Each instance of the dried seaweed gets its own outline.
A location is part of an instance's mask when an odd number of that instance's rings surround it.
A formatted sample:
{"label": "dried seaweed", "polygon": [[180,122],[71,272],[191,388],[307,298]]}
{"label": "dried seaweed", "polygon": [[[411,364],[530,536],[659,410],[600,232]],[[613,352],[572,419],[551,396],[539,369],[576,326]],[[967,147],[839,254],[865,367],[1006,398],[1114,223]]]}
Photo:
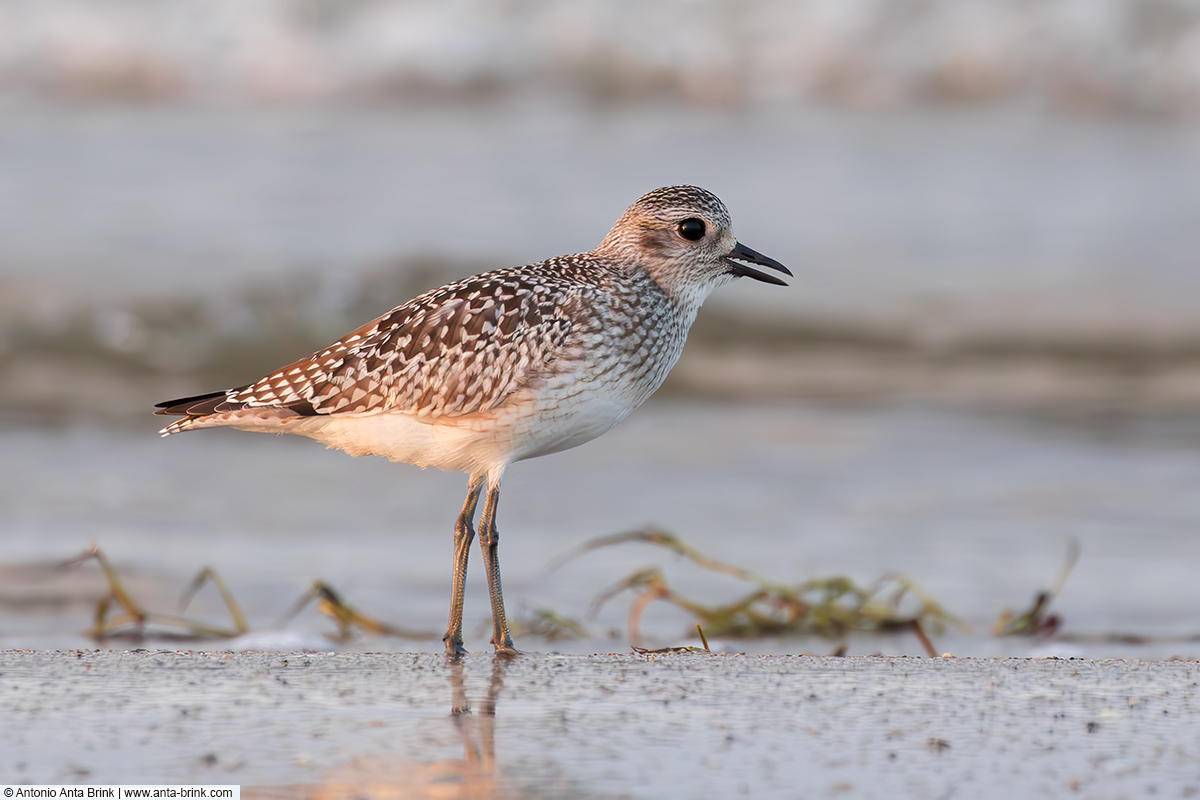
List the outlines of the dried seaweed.
{"label": "dried seaweed", "polygon": [[1054,600],[1061,592],[1067,578],[1078,560],[1080,553],[1079,541],[1072,537],[1068,543],[1067,553],[1052,589],[1038,591],[1030,607],[1019,613],[1006,609],[1002,611],[993,625],[992,632],[994,636],[1047,636],[1055,633],[1059,630],[1062,621],[1058,614],[1050,612],[1050,607]]}
{"label": "dried seaweed", "polygon": [[[98,601],[89,635],[101,641],[112,638],[141,640],[149,636],[164,638],[195,639],[232,638],[247,632],[244,618],[232,595],[221,579],[213,570],[206,568],[192,581],[184,595],[182,604],[185,608],[187,603],[207,580],[216,586],[230,615],[234,627],[228,628],[216,627],[185,617],[146,611],[126,590],[117,571],[98,546],[94,545],[81,555],[64,563],[63,567],[74,566],[89,561],[96,561],[108,582],[109,593]],[[114,606],[120,610],[112,614]]]}
{"label": "dried seaweed", "polygon": [[[549,641],[555,641],[587,638],[589,634],[584,625],[549,608],[536,608],[531,610],[522,610],[516,617],[508,619],[510,634],[514,637],[536,636]],[[486,625],[490,631],[491,625],[490,620]]]}
{"label": "dried seaweed", "polygon": [[682,595],[671,587],[659,567],[640,569],[603,592],[593,601],[592,614],[615,596],[626,591],[634,591],[627,622],[629,640],[636,645],[641,643],[640,620],[645,610],[653,601],[665,601],[691,614],[711,636],[745,638],[779,635],[817,636],[838,639],[853,633],[915,632],[927,653],[934,653],[924,630],[942,631],[947,624],[962,628],[963,624],[906,576],[891,572],[864,588],[845,576],[814,579],[791,585],[764,578],[746,569],[708,557],[673,534],[654,527],[646,529],[594,539],[568,558],[605,547],[632,542],[648,543],[672,551],[706,570],[727,575],[751,585],[753,590],[731,603],[713,606]]}
{"label": "dried seaweed", "polygon": [[311,587],[297,602],[280,623],[280,628],[292,619],[306,606],[315,600],[318,611],[334,621],[339,629],[337,635],[329,637],[338,642],[344,643],[352,639],[356,630],[372,636],[390,636],[413,639],[426,639],[436,637],[435,633],[409,630],[381,622],[362,613],[345,602],[337,591],[319,579]]}
{"label": "dried seaweed", "polygon": [[[95,560],[108,583],[108,593],[97,602],[92,628],[86,633],[97,640],[163,638],[182,640],[229,639],[246,634],[250,630],[245,617],[231,590],[216,571],[208,567],[203,568],[184,590],[180,604],[180,616],[148,611],[134,599],[125,587],[118,572],[98,546],[94,546],[61,566],[68,567]],[[435,638],[434,633],[412,631],[375,620],[347,604],[333,588],[317,580],[292,608],[284,622],[293,618],[307,605],[315,600],[319,611],[334,620],[338,628],[335,641],[344,642],[352,638],[356,631],[371,635],[420,639]],[[230,617],[231,627],[215,626],[182,616],[193,598],[206,584],[212,584],[217,591]]]}

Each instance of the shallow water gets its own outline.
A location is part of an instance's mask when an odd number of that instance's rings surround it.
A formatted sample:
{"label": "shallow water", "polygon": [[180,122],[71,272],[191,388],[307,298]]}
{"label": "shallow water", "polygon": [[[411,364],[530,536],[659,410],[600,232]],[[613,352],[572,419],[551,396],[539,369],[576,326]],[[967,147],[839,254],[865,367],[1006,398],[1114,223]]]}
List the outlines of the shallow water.
{"label": "shallow water", "polygon": [[[961,655],[1044,654],[1157,657],[1200,653],[1200,643],[1172,641],[1142,645],[992,639],[987,632],[1002,608],[1025,608],[1038,590],[1051,588],[1073,537],[1083,553],[1055,606],[1070,634],[1130,633],[1173,638],[1200,633],[1193,611],[1200,603],[1193,566],[1200,558],[1199,441],[1192,420],[1132,419],[1090,425],[944,412],[900,405],[839,409],[812,406],[652,402],[604,437],[580,449],[515,465],[507,476],[499,514],[506,597],[512,615],[543,607],[585,623],[590,638],[549,642],[530,637],[517,644],[534,651],[603,652],[627,648],[625,621],[632,595],[619,595],[589,621],[591,600],[636,569],[660,565],[673,587],[707,603],[730,600],[749,589],[647,545],[625,544],[550,566],[592,538],[652,524],[668,529],[709,555],[786,583],[843,573],[864,584],[893,570],[907,574],[974,628],[933,637],[939,650]],[[64,576],[30,567],[65,560],[95,541],[131,580],[131,588],[155,611],[173,611],[182,588],[203,565],[218,569],[244,607],[255,632],[269,632],[314,579],[324,579],[369,615],[430,634],[422,639],[368,638],[353,648],[438,651],[448,598],[451,528],[465,489],[462,477],[325,451],[308,440],[209,430],[159,441],[151,419],[137,429],[0,427],[0,524],[7,577],[0,619],[0,645],[8,647],[80,647],[101,587],[94,564]],[[695,631],[688,616],[661,603],[650,606],[641,625],[650,647],[679,643]],[[467,649],[487,650],[487,599],[476,553],[467,598]],[[837,643],[816,639],[727,642],[750,652],[831,652]],[[911,636],[849,638],[850,653],[922,653]],[[312,638],[333,628],[311,609],[285,629]],[[204,594],[194,614],[214,622],[225,622],[216,600]]]}

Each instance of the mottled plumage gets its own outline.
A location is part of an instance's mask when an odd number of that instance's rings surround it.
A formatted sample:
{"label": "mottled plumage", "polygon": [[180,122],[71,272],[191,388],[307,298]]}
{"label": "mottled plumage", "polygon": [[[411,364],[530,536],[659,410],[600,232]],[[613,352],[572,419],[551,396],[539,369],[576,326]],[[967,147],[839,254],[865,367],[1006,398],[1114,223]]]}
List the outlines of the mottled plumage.
{"label": "mottled plumage", "polygon": [[697,187],[675,186],[648,193],[626,211],[596,250],[465,278],[414,298],[321,351],[243,387],[159,404],[157,413],[184,416],[162,430],[163,435],[213,426],[304,435],[355,455],[373,454],[421,466],[463,471],[470,475],[470,492],[456,528],[455,586],[446,644],[449,652],[461,652],[461,593],[475,504],[486,480],[488,491],[480,527],[493,593],[494,644],[500,650],[511,650],[503,615],[493,517],[500,479],[510,462],[571,448],[599,435],[630,413],[659,387],[679,356],[700,304],[714,288],[741,274],[777,284],[782,281],[745,263],[754,263],[790,274],[783,266],[735,242],[727,212],[719,198]]}

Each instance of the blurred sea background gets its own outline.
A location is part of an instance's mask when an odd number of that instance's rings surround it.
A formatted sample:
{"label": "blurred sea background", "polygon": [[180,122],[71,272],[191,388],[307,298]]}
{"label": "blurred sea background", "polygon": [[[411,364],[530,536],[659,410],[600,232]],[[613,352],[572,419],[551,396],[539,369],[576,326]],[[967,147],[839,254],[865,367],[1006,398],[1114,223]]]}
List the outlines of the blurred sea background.
{"label": "blurred sea background", "polygon": [[[481,0],[0,0],[0,575],[0,646],[78,647],[104,589],[94,565],[63,572],[52,567],[96,541],[151,605],[166,606],[202,565],[221,571],[253,620],[274,620],[318,577],[335,585],[358,606],[429,637],[360,641],[365,649],[435,648],[449,593],[451,527],[464,490],[463,478],[322,452],[314,443],[215,431],[158,441],[153,402],[244,383],[309,352],[422,291],[464,274],[593,248],[630,201],[661,184],[698,183],[727,201],[739,240],[793,268],[790,288],[739,281],[706,303],[683,358],[659,396],[600,441],[510,470],[501,517],[509,604],[584,620],[591,599],[635,569],[658,564],[679,591],[715,604],[745,589],[632,543],[547,567],[591,538],[656,523],[717,557],[788,583],[843,573],[863,583],[899,570],[972,625],[937,642],[961,655],[1012,653],[1165,656],[1199,653],[1200,468],[1200,3],[1189,0],[906,0],[485,2]],[[1052,587],[1072,541],[1081,555],[1053,606],[1063,622],[1050,639],[992,639],[992,620]],[[623,649],[630,594],[606,604],[581,642],[518,642],[532,649]],[[688,634],[689,616],[657,603],[642,621],[648,643],[671,644]],[[851,652],[921,652],[910,638],[849,638]],[[734,649],[828,652],[835,642],[733,642]],[[479,569],[471,579],[467,619],[488,613]],[[329,625],[310,615],[290,627],[316,635]]]}

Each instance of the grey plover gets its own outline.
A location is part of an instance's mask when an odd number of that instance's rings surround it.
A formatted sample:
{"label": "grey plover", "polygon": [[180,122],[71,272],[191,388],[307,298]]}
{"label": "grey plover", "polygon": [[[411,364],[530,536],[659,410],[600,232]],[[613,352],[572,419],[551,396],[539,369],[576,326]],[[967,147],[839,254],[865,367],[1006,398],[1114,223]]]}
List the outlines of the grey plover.
{"label": "grey plover", "polygon": [[467,473],[469,491],[455,525],[451,608],[444,640],[447,654],[461,654],[464,586],[477,500],[487,488],[478,529],[491,600],[493,643],[497,652],[514,652],[503,607],[495,516],[502,476],[512,462],[565,450],[593,439],[624,419],[657,389],[679,357],[689,329],[704,299],[716,288],[740,276],[783,286],[785,281],[753,265],[791,275],[785,266],[735,241],[726,206],[713,194],[695,186],[671,186],[649,192],[628,208],[595,250],[473,276],[425,293],[356,330],[325,349],[244,386],[157,404],[157,414],[184,416],[160,431],[164,435],[222,425],[248,431],[300,434],[353,455],[380,455],[394,461]]}

